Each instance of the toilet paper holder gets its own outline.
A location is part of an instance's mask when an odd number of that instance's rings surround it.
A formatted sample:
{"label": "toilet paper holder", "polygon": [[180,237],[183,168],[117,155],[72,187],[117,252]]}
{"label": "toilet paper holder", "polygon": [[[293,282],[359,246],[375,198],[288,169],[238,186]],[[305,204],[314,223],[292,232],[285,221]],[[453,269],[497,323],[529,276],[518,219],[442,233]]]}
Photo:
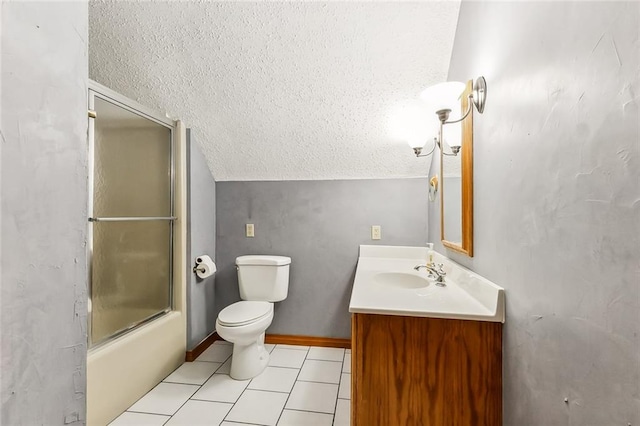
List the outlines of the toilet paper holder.
{"label": "toilet paper holder", "polygon": [[207,278],[211,276],[215,273],[217,269],[215,263],[211,257],[204,254],[199,256],[195,260],[195,264],[192,269],[193,273],[195,273],[199,278],[203,279]]}

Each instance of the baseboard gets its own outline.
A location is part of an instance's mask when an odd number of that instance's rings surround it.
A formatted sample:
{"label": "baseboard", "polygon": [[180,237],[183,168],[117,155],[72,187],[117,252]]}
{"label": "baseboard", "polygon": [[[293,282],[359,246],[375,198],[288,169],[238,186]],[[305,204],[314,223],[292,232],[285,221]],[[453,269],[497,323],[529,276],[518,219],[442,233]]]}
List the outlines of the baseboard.
{"label": "baseboard", "polygon": [[309,346],[330,347],[351,349],[351,340],[342,338],[319,337],[313,336],[285,335],[268,334],[265,337],[265,343],[272,344],[283,344],[294,345]]}
{"label": "baseboard", "polygon": [[[265,337],[265,343],[272,344],[282,344],[304,346],[329,347],[351,349],[351,339],[309,336],[289,335],[267,334]],[[193,362],[211,345],[218,340],[223,340],[215,331],[206,337],[195,347],[191,350],[186,352],[185,359],[186,362]]]}
{"label": "baseboard", "polygon": [[192,362],[196,359],[212,344],[217,340],[222,340],[215,331],[206,337],[191,350],[186,352],[185,359],[186,362]]}

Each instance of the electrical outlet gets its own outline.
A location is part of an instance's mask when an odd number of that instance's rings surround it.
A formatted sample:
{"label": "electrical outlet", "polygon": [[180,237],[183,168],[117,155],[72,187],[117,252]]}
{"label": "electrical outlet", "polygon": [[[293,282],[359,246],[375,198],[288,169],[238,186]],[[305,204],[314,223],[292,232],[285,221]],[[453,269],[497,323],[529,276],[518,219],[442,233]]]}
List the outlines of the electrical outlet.
{"label": "electrical outlet", "polygon": [[246,237],[253,237],[255,236],[254,231],[254,224],[246,224]]}
{"label": "electrical outlet", "polygon": [[380,240],[381,238],[381,226],[379,225],[375,225],[371,226],[371,239],[374,240]]}

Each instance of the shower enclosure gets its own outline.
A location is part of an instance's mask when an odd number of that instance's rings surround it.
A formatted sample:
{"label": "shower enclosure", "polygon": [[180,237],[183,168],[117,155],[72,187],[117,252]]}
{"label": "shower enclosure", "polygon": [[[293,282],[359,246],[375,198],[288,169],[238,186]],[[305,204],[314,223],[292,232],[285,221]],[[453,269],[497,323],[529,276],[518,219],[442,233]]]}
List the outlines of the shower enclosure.
{"label": "shower enclosure", "polygon": [[87,358],[87,424],[107,424],[157,384],[184,361],[186,349],[186,231],[186,132],[182,123],[168,118],[90,80],[88,95],[89,116],[88,137],[89,161],[88,225],[89,293],[87,331],[89,347]]}
{"label": "shower enclosure", "polygon": [[173,237],[173,124],[146,115],[94,91],[90,91],[90,107],[94,112],[93,133],[89,139],[92,164],[90,172],[89,239],[90,262],[89,311],[90,346],[98,345],[172,310],[172,271]]}

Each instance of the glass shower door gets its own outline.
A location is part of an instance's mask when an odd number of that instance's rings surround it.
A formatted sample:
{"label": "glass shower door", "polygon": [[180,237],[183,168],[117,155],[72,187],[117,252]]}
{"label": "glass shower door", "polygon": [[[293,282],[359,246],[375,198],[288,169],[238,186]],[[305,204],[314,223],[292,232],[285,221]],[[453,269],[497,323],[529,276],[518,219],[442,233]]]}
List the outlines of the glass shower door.
{"label": "glass shower door", "polygon": [[172,306],[173,208],[173,192],[172,127],[95,92],[90,92],[90,106],[97,113],[90,128],[90,153],[92,160],[89,212],[90,286],[90,342],[92,346],[104,342],[170,310]]}

